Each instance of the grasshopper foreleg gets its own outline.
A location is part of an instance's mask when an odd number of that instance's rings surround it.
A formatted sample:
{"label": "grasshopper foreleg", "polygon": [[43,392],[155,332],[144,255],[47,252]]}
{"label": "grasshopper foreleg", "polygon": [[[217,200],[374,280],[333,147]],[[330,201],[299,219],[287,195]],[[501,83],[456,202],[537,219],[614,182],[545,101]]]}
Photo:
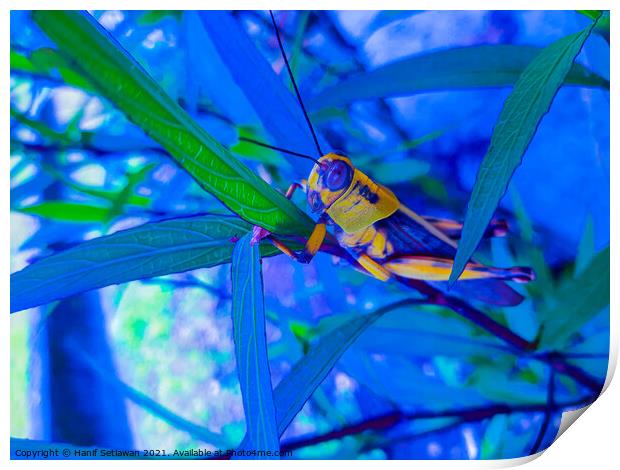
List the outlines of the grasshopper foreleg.
{"label": "grasshopper foreleg", "polygon": [[293,182],[289,187],[286,193],[285,192],[285,196],[287,199],[291,199],[294,193],[297,189],[301,189],[305,192],[305,182],[301,181],[303,182]]}
{"label": "grasshopper foreleg", "polygon": [[[318,251],[326,235],[326,228],[327,216],[324,212],[320,217],[305,245],[304,249],[298,253],[292,250],[282,242],[273,238],[270,233],[263,236],[281,251],[292,259],[298,262],[308,264]],[[305,191],[306,184],[305,180],[301,182],[295,182],[291,184],[285,194],[286,199],[291,199],[297,189],[301,189]]]}
{"label": "grasshopper foreleg", "polygon": [[327,217],[324,213],[319,219],[305,245],[304,249],[300,252],[296,252],[287,247],[284,243],[269,236],[268,240],[285,254],[294,260],[298,262],[306,264],[309,263],[319,250],[323,242],[326,235],[326,221]]}

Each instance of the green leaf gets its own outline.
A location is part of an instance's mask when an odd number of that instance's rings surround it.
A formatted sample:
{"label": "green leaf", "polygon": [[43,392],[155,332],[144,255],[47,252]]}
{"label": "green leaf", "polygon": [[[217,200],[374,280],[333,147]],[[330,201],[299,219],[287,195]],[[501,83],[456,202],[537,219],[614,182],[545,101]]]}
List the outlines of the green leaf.
{"label": "green leaf", "polygon": [[[123,189],[119,191],[113,202],[110,212],[110,218],[123,214],[125,205],[133,203],[138,203],[140,206],[140,199],[144,200],[144,198],[134,193],[136,188],[145,178],[148,174],[155,166],[155,164],[148,164],[138,170],[127,175],[127,183]],[[147,205],[149,200],[146,197]]]}
{"label": "green leaf", "polygon": [[577,12],[585,16],[594,21],[602,14],[602,10],[577,10]]}
{"label": "green leaf", "polygon": [[135,172],[127,174],[127,184],[123,189],[117,190],[107,190],[79,183],[73,180],[67,175],[52,165],[43,160],[39,164],[43,170],[55,177],[63,184],[77,191],[93,197],[103,199],[117,205],[120,203],[134,205],[144,207],[150,205],[150,198],[132,192],[139,183],[144,180],[148,172],[154,168],[155,164],[147,164]]}
{"label": "green leaf", "polygon": [[205,131],[173,100],[162,89],[121,45],[87,13],[72,11],[33,11],[33,19],[57,45],[60,51],[72,64],[81,73],[134,122],[165,148],[184,169],[189,172],[204,189],[212,194],[239,216],[272,232],[284,234],[306,234],[310,232],[312,224],[309,218],[282,195],[273,189]]}
{"label": "green leaf", "polygon": [[175,10],[152,10],[144,13],[138,18],[137,23],[140,25],[151,25],[156,24],[168,17],[173,18],[178,21],[181,17],[183,15],[183,11]]}
{"label": "green leaf", "polygon": [[559,289],[557,295],[557,301],[554,307],[541,313],[542,333],[540,344],[541,349],[560,349],[565,345],[573,334],[578,333],[581,327],[610,304],[610,251],[608,246],[597,254],[586,268],[575,277],[566,281]]}
{"label": "green leaf", "polygon": [[[27,309],[82,292],[115,284],[213,266],[230,262],[234,245],[230,238],[244,236],[252,227],[238,218],[219,215],[203,215],[146,224],[138,227],[91,240],[38,261],[11,276],[11,312]],[[270,245],[260,246],[263,257],[277,254],[278,250]]]}
{"label": "green leaf", "polygon": [[448,285],[454,284],[477,247],[512,177],[531,141],[543,116],[547,113],[558,90],[564,81],[583,45],[594,27],[594,23],[582,31],[565,37],[548,46],[530,63],[517,80],[513,90],[506,100],[494,129],[489,148],[480,166],[468,206],[462,233]]}
{"label": "green leaf", "polygon": [[57,142],[63,145],[70,145],[75,143],[66,132],[59,132],[52,129],[43,122],[32,119],[25,114],[11,108],[10,111],[10,116],[18,121],[22,124],[27,126],[36,131],[44,138],[51,140],[53,142]]}
{"label": "green leaf", "polygon": [[19,212],[51,219],[61,221],[79,223],[91,223],[104,222],[109,219],[110,211],[110,207],[104,207],[87,204],[64,201],[47,201],[26,207],[14,209]]}
{"label": "green leaf", "polygon": [[105,206],[65,201],[49,201],[26,207],[12,208],[16,211],[61,221],[80,223],[109,222],[117,216],[123,215],[125,205],[134,205],[144,207],[150,205],[150,198],[134,193],[136,186],[141,183],[150,171],[154,168],[154,164],[146,164],[138,170],[127,174],[127,183],[123,189],[113,191],[105,190],[77,183],[65,174],[43,160],[40,165],[44,170],[72,189],[97,198],[104,199],[108,202]]}
{"label": "green leaf", "polygon": [[46,76],[53,78],[56,70],[64,83],[88,91],[92,91],[92,85],[82,76],[74,70],[60,54],[56,50],[49,48],[42,48],[33,51],[29,57],[17,51],[11,49],[11,55],[10,66],[12,72],[22,72],[28,74],[32,74]]}
{"label": "green leaf", "polygon": [[33,64],[42,72],[50,73],[56,69],[65,83],[88,91],[93,91],[92,85],[67,62],[56,50],[49,48],[42,48],[32,52],[30,58]]}
{"label": "green leaf", "polygon": [[[520,75],[543,49],[532,46],[498,44],[471,46],[436,51],[424,54],[407,57],[366,72],[352,76],[322,90],[308,101],[308,105],[313,111],[331,107],[343,107],[355,101],[394,96],[404,96],[425,92],[456,89],[471,89],[512,86],[516,83]],[[609,89],[609,81],[578,64],[572,64],[566,76],[561,79],[560,84],[599,87]]]}
{"label": "green leaf", "polygon": [[[246,433],[248,449],[277,452],[279,448],[279,437],[276,424],[276,416],[267,351],[266,332],[261,264],[258,245],[251,244],[252,233],[249,233],[235,243],[232,259],[232,309],[233,331],[237,369],[242,396],[246,421]],[[263,456],[267,459],[276,459],[278,456]]]}
{"label": "green leaf", "polygon": [[10,67],[12,71],[33,72],[38,72],[37,68],[26,55],[19,52],[11,47],[10,52]]}

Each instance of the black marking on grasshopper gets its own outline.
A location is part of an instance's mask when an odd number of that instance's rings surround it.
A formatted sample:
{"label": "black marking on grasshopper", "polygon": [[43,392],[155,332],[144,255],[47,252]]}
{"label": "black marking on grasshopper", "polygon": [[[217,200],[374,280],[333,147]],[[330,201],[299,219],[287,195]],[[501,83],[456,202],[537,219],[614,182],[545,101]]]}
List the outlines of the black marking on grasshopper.
{"label": "black marking on grasshopper", "polygon": [[365,185],[359,190],[359,194],[369,202],[372,204],[376,204],[378,202],[379,198],[377,194],[371,191],[369,187]]}
{"label": "black marking on grasshopper", "polygon": [[354,202],[348,209],[343,212],[347,213],[350,212],[354,207],[361,203],[361,200],[358,200]]}

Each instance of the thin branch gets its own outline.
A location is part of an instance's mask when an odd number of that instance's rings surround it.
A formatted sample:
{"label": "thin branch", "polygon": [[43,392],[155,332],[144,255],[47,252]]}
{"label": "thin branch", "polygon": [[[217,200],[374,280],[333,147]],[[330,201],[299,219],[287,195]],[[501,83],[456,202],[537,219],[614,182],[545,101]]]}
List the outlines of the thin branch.
{"label": "thin branch", "polygon": [[[505,342],[520,352],[531,353],[537,348],[537,343],[526,340],[505,326],[497,322],[484,313],[458,298],[447,295],[423,281],[406,279],[400,279],[403,283],[417,290],[428,297],[430,303],[449,308]],[[545,360],[558,372],[570,377],[596,394],[600,393],[603,385],[599,380],[593,377],[582,369],[570,363],[559,353],[549,353],[545,355],[530,356],[534,359]]]}
{"label": "thin branch", "polygon": [[25,150],[39,153],[56,152],[87,152],[99,156],[108,156],[116,154],[139,153],[154,153],[168,156],[168,154],[163,148],[153,147],[146,147],[131,149],[109,150],[96,147],[78,142],[70,145],[60,144],[49,144],[25,142],[17,139],[11,139],[11,145],[20,146]]}
{"label": "thin branch", "polygon": [[539,451],[548,428],[555,410],[554,400],[555,390],[555,370],[550,367],[549,374],[549,378],[547,398],[547,409],[545,410],[545,414],[543,422],[530,452],[530,455],[536,454]]}
{"label": "thin branch", "polygon": [[[323,434],[312,436],[304,436],[286,441],[281,446],[282,451],[290,451],[353,435],[359,434],[368,431],[379,431],[389,429],[397,425],[408,421],[429,419],[448,418],[458,418],[458,424],[480,421],[499,415],[517,413],[532,413],[550,410],[550,403],[519,405],[501,404],[479,407],[475,407],[436,412],[414,412],[410,413],[394,412],[367,419]],[[582,399],[561,404],[553,405],[552,412],[558,412],[565,409],[582,407],[590,403],[589,399]]]}

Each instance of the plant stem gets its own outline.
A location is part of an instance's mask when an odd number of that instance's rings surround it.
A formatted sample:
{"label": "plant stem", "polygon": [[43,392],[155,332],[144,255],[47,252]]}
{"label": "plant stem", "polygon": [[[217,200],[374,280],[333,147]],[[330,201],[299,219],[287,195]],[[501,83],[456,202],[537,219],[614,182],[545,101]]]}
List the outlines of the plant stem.
{"label": "plant stem", "polygon": [[541,446],[545,435],[548,429],[554,410],[555,378],[555,369],[550,368],[549,373],[549,378],[547,398],[547,405],[548,405],[543,422],[530,452],[531,455],[539,452]]}
{"label": "plant stem", "polygon": [[[398,279],[405,284],[426,295],[430,304],[447,307],[499,338],[520,352],[529,353],[535,351],[538,343],[528,341],[515,333],[505,326],[494,320],[484,313],[458,298],[447,295],[423,281],[406,279]],[[550,353],[545,356],[537,356],[537,358],[545,357],[554,370],[570,377],[596,394],[601,391],[603,384],[580,368],[567,362],[565,358],[559,353]]]}
{"label": "plant stem", "polygon": [[[479,421],[503,414],[545,412],[551,408],[549,403],[545,403],[521,405],[514,405],[499,403],[487,406],[466,408],[461,409],[436,412],[429,411],[406,413],[398,411],[374,417],[315,436],[304,436],[284,442],[281,446],[281,451],[290,451],[357,434],[367,431],[378,431],[388,429],[407,421],[427,419],[449,418],[453,417],[459,419],[458,425],[467,422]],[[569,408],[577,408],[585,406],[589,403],[589,399],[583,399],[552,406],[552,411],[557,412]]]}

